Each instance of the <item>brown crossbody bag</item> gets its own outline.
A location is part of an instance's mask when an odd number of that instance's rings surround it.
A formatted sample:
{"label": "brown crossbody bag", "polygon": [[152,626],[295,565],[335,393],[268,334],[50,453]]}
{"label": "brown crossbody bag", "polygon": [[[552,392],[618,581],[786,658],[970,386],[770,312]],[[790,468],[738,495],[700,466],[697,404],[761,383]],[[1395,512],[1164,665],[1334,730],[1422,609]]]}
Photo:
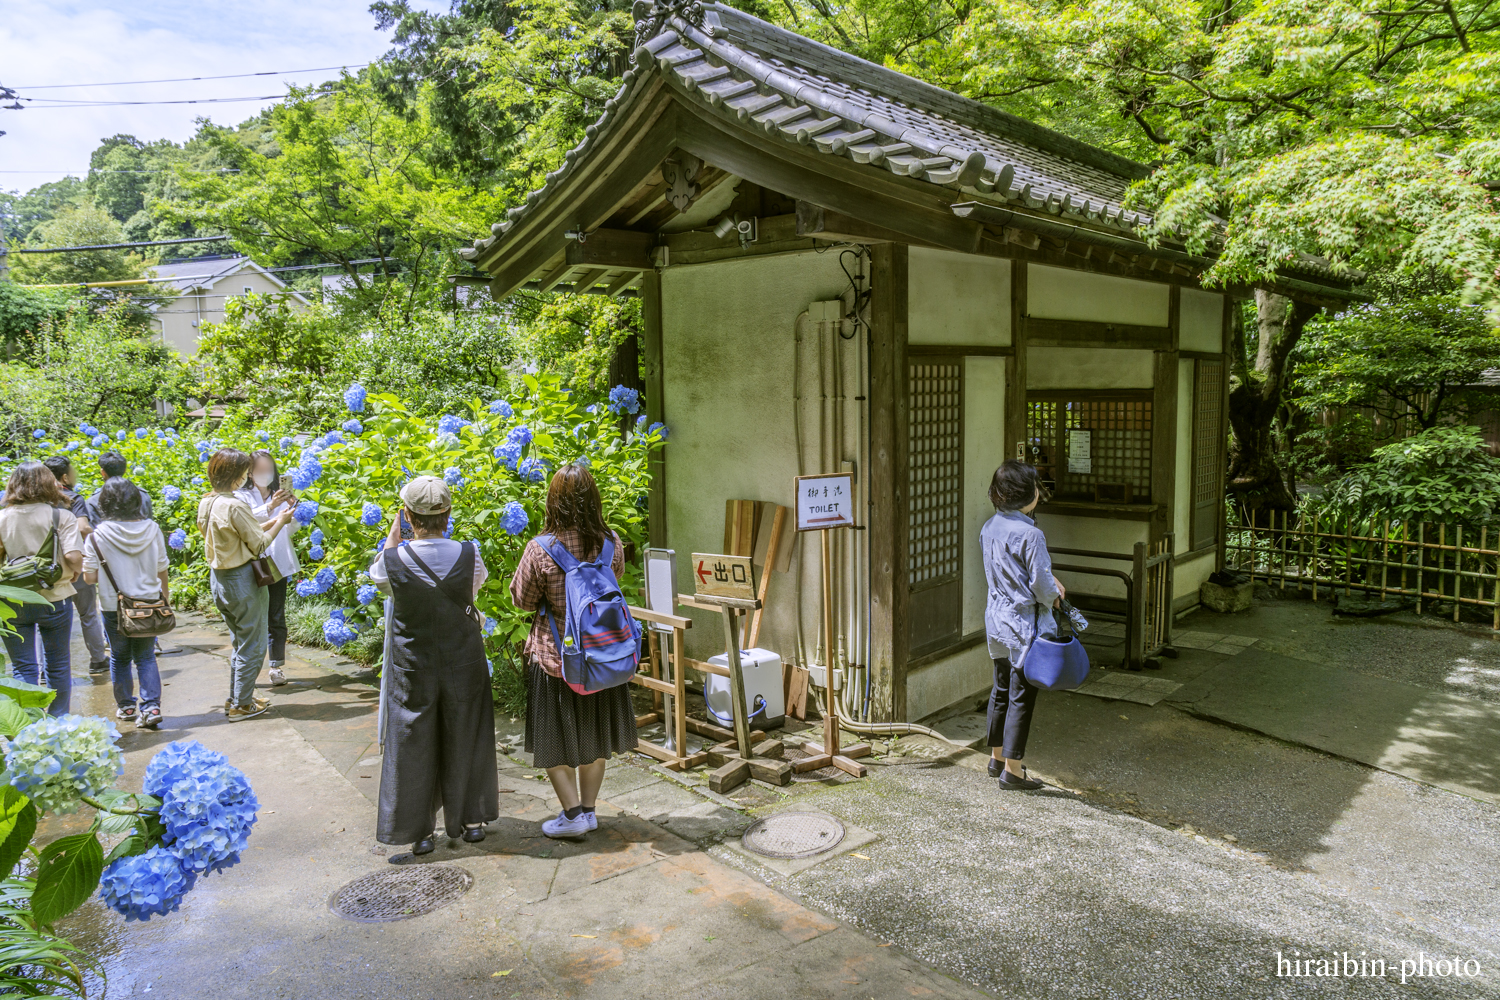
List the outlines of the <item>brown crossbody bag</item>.
{"label": "brown crossbody bag", "polygon": [[100,564],[117,594],[117,626],[121,634],[127,638],[142,638],[159,636],[169,632],[175,628],[175,616],[167,601],[160,596],[155,599],[137,599],[124,594],[120,589],[98,545],[96,535],[89,538]]}

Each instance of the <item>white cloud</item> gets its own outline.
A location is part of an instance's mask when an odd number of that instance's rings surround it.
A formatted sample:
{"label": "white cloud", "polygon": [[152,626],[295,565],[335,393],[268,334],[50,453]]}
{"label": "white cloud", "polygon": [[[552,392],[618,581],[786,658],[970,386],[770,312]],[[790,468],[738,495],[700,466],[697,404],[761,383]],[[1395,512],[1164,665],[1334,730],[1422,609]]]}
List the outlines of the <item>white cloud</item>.
{"label": "white cloud", "polygon": [[[214,0],[168,0],[88,2],[73,0],[8,0],[0,27],[0,81],[24,96],[113,100],[172,100],[285,94],[286,83],[308,84],[338,77],[337,71],[183,83],[27,91],[27,86],[155,79],[357,65],[376,59],[389,48],[388,34],[375,31],[367,0],[261,0],[246,4]],[[26,190],[70,173],[84,177],[90,152],[107,136],[125,132],[147,141],[164,137],[180,143],[194,135],[198,116],[231,126],[250,117],[273,100],[224,104],[156,105],[0,111],[0,188]],[[423,3],[432,10],[446,10],[447,3]]]}

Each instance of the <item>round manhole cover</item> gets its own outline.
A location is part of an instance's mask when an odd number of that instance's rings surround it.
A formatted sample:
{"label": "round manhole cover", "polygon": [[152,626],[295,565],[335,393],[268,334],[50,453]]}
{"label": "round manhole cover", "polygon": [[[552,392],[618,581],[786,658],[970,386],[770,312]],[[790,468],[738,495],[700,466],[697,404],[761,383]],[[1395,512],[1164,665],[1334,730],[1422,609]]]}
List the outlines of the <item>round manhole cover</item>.
{"label": "round manhole cover", "polygon": [[331,899],[330,906],[335,913],[347,919],[364,922],[401,920],[429,913],[454,901],[464,894],[473,884],[473,877],[461,867],[437,864],[402,866],[380,871],[357,879],[338,890]]}
{"label": "round manhole cover", "polygon": [[746,849],[762,856],[785,859],[806,857],[830,851],[844,839],[845,829],[837,819],[826,814],[810,812],[783,812],[758,820],[748,827],[743,835],[742,842]]}

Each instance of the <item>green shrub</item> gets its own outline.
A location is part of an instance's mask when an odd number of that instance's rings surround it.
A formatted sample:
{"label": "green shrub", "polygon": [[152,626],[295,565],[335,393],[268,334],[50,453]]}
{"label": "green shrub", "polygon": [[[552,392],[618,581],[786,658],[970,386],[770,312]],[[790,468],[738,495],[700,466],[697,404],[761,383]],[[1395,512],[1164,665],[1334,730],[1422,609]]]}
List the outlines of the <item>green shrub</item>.
{"label": "green shrub", "polygon": [[1376,449],[1372,461],[1357,467],[1331,485],[1314,504],[1315,510],[1359,522],[1373,518],[1414,523],[1426,522],[1478,526],[1496,523],[1495,505],[1500,496],[1500,460],[1489,454],[1477,427],[1437,426],[1414,436]]}

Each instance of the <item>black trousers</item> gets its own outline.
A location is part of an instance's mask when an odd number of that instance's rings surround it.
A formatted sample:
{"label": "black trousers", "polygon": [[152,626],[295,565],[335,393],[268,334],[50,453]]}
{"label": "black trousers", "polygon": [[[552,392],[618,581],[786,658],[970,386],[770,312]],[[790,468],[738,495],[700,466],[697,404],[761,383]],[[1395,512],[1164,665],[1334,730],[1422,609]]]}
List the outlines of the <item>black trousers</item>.
{"label": "black trousers", "polygon": [[1022,670],[1012,666],[1008,658],[994,659],[994,682],[988,706],[988,747],[1002,747],[1002,756],[1009,759],[1024,759],[1027,740],[1038,689],[1026,682]]}
{"label": "black trousers", "polygon": [[269,640],[269,658],[273,663],[285,661],[288,632],[286,624],[285,609],[288,581],[284,579],[268,586],[269,598],[268,620]]}

